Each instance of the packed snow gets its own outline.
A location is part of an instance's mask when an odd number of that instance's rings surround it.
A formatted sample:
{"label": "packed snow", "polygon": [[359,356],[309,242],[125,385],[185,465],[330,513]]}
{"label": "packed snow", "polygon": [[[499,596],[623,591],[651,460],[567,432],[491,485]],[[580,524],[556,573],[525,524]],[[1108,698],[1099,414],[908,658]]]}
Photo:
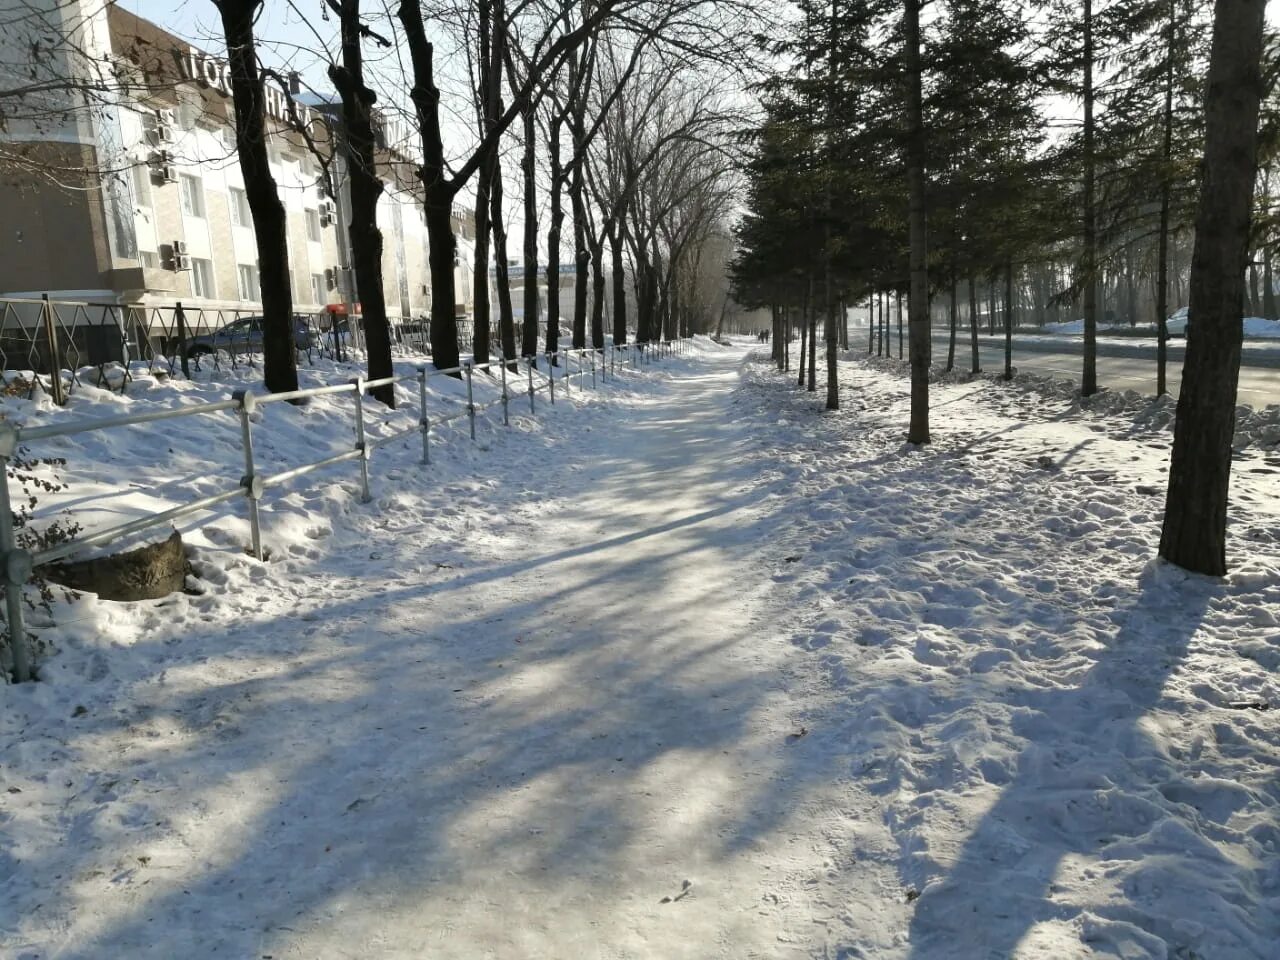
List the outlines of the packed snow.
{"label": "packed snow", "polygon": [[[901,365],[846,359],[837,414],[770,365],[760,347],[699,342],[693,352],[539,404],[536,417],[515,402],[509,429],[491,407],[473,445],[461,420],[439,431],[424,469],[415,435],[376,454],[372,504],[361,504],[354,463],[301,481],[264,501],[266,563],[250,558],[241,504],[183,526],[194,569],[189,593],[143,604],[63,599],[35,627],[45,643],[39,683],[4,688],[0,734],[0,956],[19,958],[716,958],[1274,958],[1280,938],[1280,712],[1280,583],[1280,457],[1267,410],[1237,440],[1227,579],[1198,578],[1155,561],[1172,406],[1121,394],[1088,400],[1052,383],[943,377],[933,387],[934,444],[903,445],[908,397]],[[239,423],[230,414],[59,441],[47,454],[66,457],[62,500],[97,523],[165,505],[238,477]],[[351,445],[350,397],[262,409],[254,433],[261,461],[281,468]],[[67,411],[6,397],[5,413],[31,423],[224,396],[231,383],[139,382],[123,394],[83,389]],[[369,407],[378,432],[414,424],[413,391],[400,412]],[[457,410],[459,385],[440,380],[428,405]],[[328,368],[305,372],[310,383],[343,374]]]}

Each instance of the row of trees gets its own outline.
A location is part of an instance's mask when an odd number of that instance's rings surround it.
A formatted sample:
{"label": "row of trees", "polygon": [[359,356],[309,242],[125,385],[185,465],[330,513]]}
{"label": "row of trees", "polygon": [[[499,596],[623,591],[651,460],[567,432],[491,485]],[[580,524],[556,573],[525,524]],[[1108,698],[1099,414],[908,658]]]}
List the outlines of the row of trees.
{"label": "row of trees", "polygon": [[[612,283],[612,335],[621,343],[628,337],[627,279],[634,289],[636,337],[643,341],[674,336],[692,320],[690,301],[681,298],[708,236],[724,224],[732,179],[727,113],[689,67],[727,69],[734,61],[736,4],[706,0],[604,0],[508,5],[505,0],[471,0],[425,12],[419,0],[400,0],[393,20],[352,0],[325,0],[341,29],[340,51],[327,72],[342,101],[343,135],[339,138],[351,175],[350,244],[367,337],[371,379],[391,374],[390,340],[381,285],[381,237],[375,220],[380,181],[375,141],[379,106],[362,54],[366,44],[406,48],[408,75],[389,81],[409,91],[429,249],[432,360],[441,369],[458,365],[459,349],[454,310],[457,249],[450,212],[473,196],[476,231],[474,274],[474,357],[481,364],[490,359],[490,263],[495,265],[500,350],[506,357],[538,353],[538,268],[542,259],[547,289],[545,351],[560,348],[559,288],[564,242],[571,239],[574,286],[570,339],[574,348],[605,344],[606,247]],[[272,390],[290,390],[296,379],[287,348],[288,284],[265,267],[286,259],[278,197],[263,165],[262,84],[251,27],[262,0],[214,0],[222,14],[233,81],[238,145],[258,237],[267,339],[266,384]],[[503,158],[511,144],[518,144],[522,194],[523,328],[517,332],[510,286]],[[452,98],[441,78],[436,38],[447,35],[467,54],[468,74]],[[474,116],[474,138],[460,151],[447,141],[447,116]],[[378,397],[390,405],[395,399],[388,387]],[[541,217],[540,190],[546,193],[546,217]]]}
{"label": "row of trees", "polygon": [[[669,337],[706,318],[711,309],[701,291],[708,240],[725,232],[735,171],[732,117],[716,92],[743,61],[740,42],[750,11],[736,0],[556,0],[512,4],[505,0],[454,0],[441,4],[402,0],[391,6],[359,0],[323,0],[309,26],[316,44],[286,64],[263,55],[270,43],[255,34],[264,0],[212,0],[219,14],[235,125],[235,146],[256,238],[263,315],[265,386],[274,392],[296,389],[286,215],[269,161],[269,93],[288,92],[290,72],[317,56],[338,99],[340,122],[323,131],[296,129],[318,159],[328,191],[339,188],[328,175],[334,153],[342,152],[350,196],[349,249],[365,329],[370,379],[389,377],[392,365],[377,209],[390,173],[383,137],[389,119],[408,120],[418,184],[428,236],[432,361],[443,369],[459,364],[455,280],[458,253],[452,213],[459,204],[474,204],[476,232],[474,272],[476,362],[490,359],[490,269],[495,269],[500,350],[506,357],[559,349],[561,262],[573,264],[574,292],[568,323],[573,347],[603,346],[608,313],[616,340]],[[163,51],[136,52],[130,68],[104,45],[104,9],[46,8],[37,0],[18,4],[4,22],[25,37],[12,70],[0,71],[0,124],[14,117],[38,129],[98,122],[117,109],[139,108],[177,79]],[[56,166],[37,150],[0,148],[5,173],[52,177],[72,189],[91,189],[129,172],[73,163]],[[523,328],[517,331],[510,287],[508,230],[514,220],[523,232]],[[518,214],[506,210],[504,160],[518,156]],[[546,279],[546,342],[538,344],[539,285]],[[375,392],[380,400],[395,403],[390,387]]]}
{"label": "row of trees", "polygon": [[[986,292],[992,328],[998,311],[1005,336],[1005,376],[1011,376],[1015,304],[1032,295],[1043,309],[1070,306],[1083,315],[1082,395],[1095,394],[1099,290],[1108,278],[1136,304],[1136,284],[1149,283],[1158,343],[1157,391],[1164,393],[1169,291],[1187,283],[1191,321],[1161,555],[1191,569],[1220,574],[1225,568],[1225,510],[1246,277],[1262,266],[1261,308],[1272,311],[1269,175],[1277,151],[1269,84],[1280,61],[1263,39],[1262,0],[1218,0],[1215,12],[1189,0],[1063,0],[1034,8],[1021,0],[940,0],[925,7],[921,0],[798,0],[790,30],[766,48],[788,66],[760,87],[762,115],[748,168],[748,209],[739,226],[735,279],[741,300],[773,309],[776,359],[787,365],[787,333],[799,317],[811,391],[816,388],[817,317],[824,316],[828,408],[839,406],[835,360],[844,306],[865,304],[874,321],[867,349],[890,351],[885,302],[908,294],[907,336],[912,392],[909,442],[929,442],[928,388],[933,307],[941,306],[951,333],[946,369],[954,365],[959,315],[967,305],[973,371],[977,371],[979,291]],[[1255,156],[1265,172],[1255,193]]]}

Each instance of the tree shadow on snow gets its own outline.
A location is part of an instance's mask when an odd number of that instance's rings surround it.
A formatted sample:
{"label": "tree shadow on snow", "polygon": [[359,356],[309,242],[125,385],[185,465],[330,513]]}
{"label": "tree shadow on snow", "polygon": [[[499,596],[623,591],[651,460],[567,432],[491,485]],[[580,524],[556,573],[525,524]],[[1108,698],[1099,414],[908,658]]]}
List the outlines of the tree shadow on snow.
{"label": "tree shadow on snow", "polygon": [[[1008,958],[1036,926],[1049,921],[1070,922],[1081,914],[1068,897],[1054,900],[1066,861],[1073,857],[1099,861],[1135,859],[1136,843],[1158,850],[1167,843],[1146,836],[1160,813],[1162,779],[1176,779],[1174,764],[1164,761],[1141,727],[1142,719],[1157,710],[1165,683],[1182,663],[1192,639],[1220,586],[1155,564],[1149,564],[1127,609],[1127,621],[1076,687],[1030,692],[1025,702],[1029,709],[1015,725],[1017,733],[1029,740],[1011,776],[950,865],[939,864],[944,876],[923,886],[909,926],[912,960]],[[1113,909],[1118,927],[1099,921],[1083,933],[1103,949],[1114,947],[1124,956],[1142,942],[1142,932],[1132,936],[1126,922],[1141,923],[1140,912],[1118,904]],[[1124,756],[1124,777],[1116,784],[1092,760],[1110,753]],[[1149,931],[1176,941],[1174,930]],[[1175,856],[1182,836],[1169,836]]]}

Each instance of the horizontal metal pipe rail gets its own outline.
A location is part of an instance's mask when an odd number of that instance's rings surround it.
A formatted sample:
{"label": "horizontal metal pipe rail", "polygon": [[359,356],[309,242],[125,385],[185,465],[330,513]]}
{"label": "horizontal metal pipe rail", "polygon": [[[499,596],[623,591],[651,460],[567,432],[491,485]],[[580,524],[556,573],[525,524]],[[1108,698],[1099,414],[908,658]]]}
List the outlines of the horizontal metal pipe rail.
{"label": "horizontal metal pipe rail", "polygon": [[[475,439],[476,416],[501,403],[504,409],[504,423],[509,423],[508,412],[511,397],[508,372],[519,382],[520,361],[524,359],[531,413],[536,413],[534,397],[545,390],[554,404],[557,365],[567,394],[575,358],[580,390],[589,368],[595,385],[595,357],[600,354],[602,369],[616,369],[618,350],[635,365],[637,353],[646,354],[645,344],[608,345],[602,348],[562,350],[526,358],[500,359],[479,364],[468,361],[452,368],[434,369],[421,364],[413,374],[368,380],[358,377],[350,382],[269,394],[238,390],[228,399],[113,417],[88,419],[27,428],[0,420],[0,461],[6,472],[0,491],[0,577],[5,589],[7,620],[15,681],[26,682],[32,676],[22,605],[22,591],[37,566],[62,560],[82,551],[242,498],[246,500],[254,558],[264,560],[258,506],[266,491],[330,466],[354,460],[361,463],[361,493],[364,503],[370,500],[368,464],[372,450],[404,439],[416,432],[422,436],[422,464],[429,463],[430,430],[468,416],[471,439]],[[8,483],[8,465],[23,443],[166,420],[216,414],[235,409],[240,421],[245,471],[237,485],[158,512],[94,531],[33,553],[18,546]],[[253,451],[252,413],[260,406],[347,393],[353,394],[356,440],[354,448],[267,476],[257,472]],[[418,384],[419,423],[374,439],[366,435],[363,397],[369,389],[412,383]],[[428,412],[426,386],[429,377],[460,375],[466,383],[467,401],[464,407],[435,417]],[[499,396],[478,405],[474,398],[474,372],[485,372],[501,390]],[[545,372],[533,362],[541,357],[547,364]]]}

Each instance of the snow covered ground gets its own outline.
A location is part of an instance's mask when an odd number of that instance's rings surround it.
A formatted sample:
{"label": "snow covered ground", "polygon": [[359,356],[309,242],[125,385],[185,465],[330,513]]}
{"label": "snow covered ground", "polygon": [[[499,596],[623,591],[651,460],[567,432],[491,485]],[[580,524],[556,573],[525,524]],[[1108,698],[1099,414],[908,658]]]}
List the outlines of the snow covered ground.
{"label": "snow covered ground", "polygon": [[[1230,577],[1215,583],[1153,563],[1168,444],[1168,404],[1109,398],[1086,405],[1047,386],[952,380],[934,387],[934,445],[905,448],[906,384],[892,365],[844,364],[843,411],[833,414],[748,352],[701,344],[694,359],[667,361],[539,414],[436,445],[428,471],[414,463],[412,439],[375,460],[374,503],[362,506],[350,463],[268,502],[265,564],[241,553],[246,528],[235,507],[190,529],[195,593],[125,606],[85,598],[55,607],[41,683],[3,689],[0,734],[0,956],[20,958],[730,958],[1269,958],[1280,941],[1280,713],[1243,704],[1280,704],[1280,457],[1264,429],[1250,436],[1235,465]],[[99,450],[94,468],[106,486],[140,450],[168,498],[205,482],[233,435],[131,431],[128,444]],[[349,443],[349,411],[335,404],[268,408],[280,438],[261,447],[268,461]]]}
{"label": "snow covered ground", "polygon": [[[1259,317],[1247,317],[1242,320],[1243,333],[1246,338],[1269,339],[1280,339],[1280,322]],[[1084,319],[1056,323],[1045,323],[1041,329],[1046,333],[1060,335],[1082,335],[1084,331]],[[1184,307],[1169,316],[1167,324],[1169,335],[1184,337],[1186,332],[1188,309]],[[1141,324],[1135,327],[1127,323],[1098,323],[1098,332],[1117,331],[1131,332],[1136,329],[1154,332],[1155,326],[1154,322],[1149,324]]]}

